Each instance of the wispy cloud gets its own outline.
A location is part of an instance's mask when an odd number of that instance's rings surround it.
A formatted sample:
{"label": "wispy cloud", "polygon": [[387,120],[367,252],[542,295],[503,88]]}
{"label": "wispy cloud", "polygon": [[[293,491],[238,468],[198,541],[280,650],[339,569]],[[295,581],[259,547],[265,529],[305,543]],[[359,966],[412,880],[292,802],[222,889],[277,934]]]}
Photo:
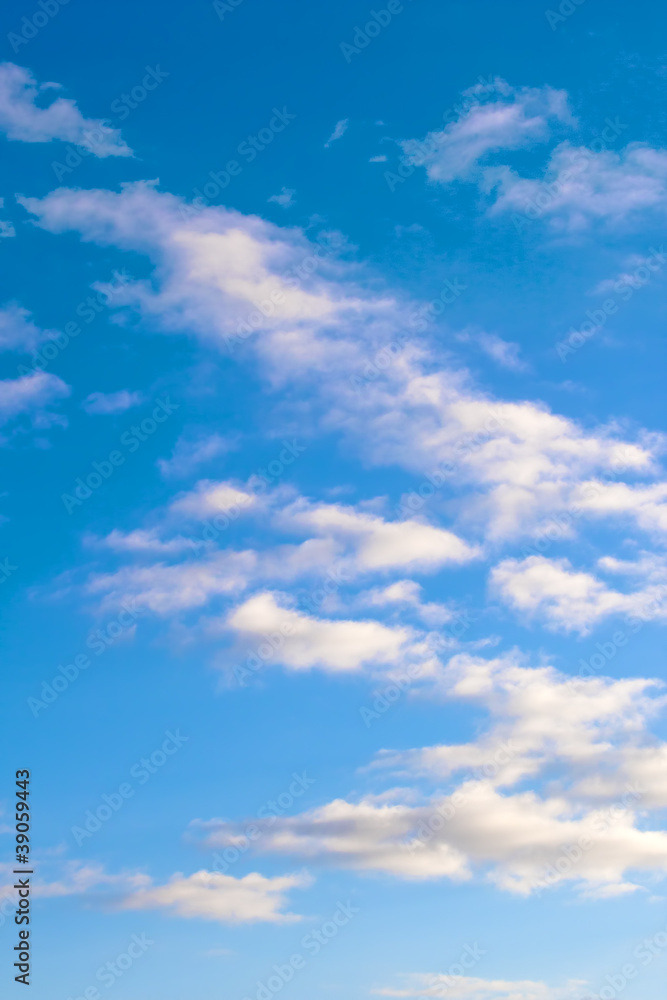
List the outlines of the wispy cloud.
{"label": "wispy cloud", "polygon": [[74,101],[67,98],[57,97],[45,107],[38,102],[45,92],[61,89],[59,84],[49,83],[38,85],[30,71],[12,63],[0,63],[0,130],[8,139],[30,143],[39,143],[59,140],[86,148],[97,157],[120,156],[132,156],[132,152],[122,138],[119,130],[108,127],[103,119],[85,119]]}
{"label": "wispy cloud", "polygon": [[324,145],[326,149],[334,142],[340,139],[345,133],[349,124],[349,119],[343,119],[338,121],[331,135]]}
{"label": "wispy cloud", "polygon": [[296,191],[283,186],[279,194],[273,195],[268,198],[268,202],[273,202],[284,208],[290,207],[294,204],[295,200],[294,196]]}

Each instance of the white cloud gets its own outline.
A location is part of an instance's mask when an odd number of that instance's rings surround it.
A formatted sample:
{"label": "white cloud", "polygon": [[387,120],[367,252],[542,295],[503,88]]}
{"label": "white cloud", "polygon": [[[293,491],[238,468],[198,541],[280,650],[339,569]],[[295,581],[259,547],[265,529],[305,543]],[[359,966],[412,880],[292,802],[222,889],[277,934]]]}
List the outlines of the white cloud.
{"label": "white cloud", "polygon": [[222,481],[200,480],[192,490],[180,495],[170,504],[170,510],[175,513],[195,518],[204,518],[217,513],[224,513],[236,509],[250,508],[260,502],[257,495],[245,489],[235,486],[230,481]]}
{"label": "white cloud", "polygon": [[375,588],[359,595],[360,602],[371,606],[382,607],[397,605],[413,609],[423,621],[431,625],[437,625],[451,620],[454,616],[454,611],[450,608],[436,602],[424,602],[421,597],[422,587],[414,580],[399,580],[387,586]]}
{"label": "white cloud", "polygon": [[[414,786],[395,788],[353,802],[339,799],[298,815],[259,822],[258,850],[365,871],[380,871],[410,879],[483,877],[509,892],[525,895],[565,883],[573,884],[585,894],[608,896],[634,891],[638,883],[627,879],[627,874],[658,876],[667,868],[667,833],[649,827],[648,811],[665,809],[667,798],[663,779],[667,745],[656,741],[647,730],[647,722],[664,709],[667,698],[652,694],[660,684],[641,679],[617,680],[601,677],[568,677],[549,667],[530,669],[511,658],[488,660],[458,654],[436,680],[444,696],[479,702],[491,715],[491,725],[471,742],[382,754],[375,767],[394,768],[402,777],[432,777],[437,791],[423,798]],[[213,820],[192,824],[209,848],[234,844],[245,823]],[[458,775],[448,792],[442,790],[444,781]]]}
{"label": "white cloud", "polygon": [[144,530],[140,529],[127,533],[115,529],[102,539],[91,539],[91,542],[96,542],[114,551],[132,553],[136,555],[147,554],[177,554],[193,550],[193,540],[179,536],[165,540],[161,539],[156,530]]}
{"label": "white cloud", "polygon": [[[475,389],[463,375],[444,370],[426,374],[415,366],[405,367],[370,386],[357,407],[352,400],[345,415],[339,402],[340,422],[357,442],[368,442],[363,452],[377,464],[395,463],[428,478],[418,484],[429,497],[444,483],[474,487],[465,493],[465,518],[483,523],[488,537],[499,540],[534,534],[543,519],[572,507],[579,482],[589,478],[595,469],[612,470],[619,478],[623,470],[651,474],[661,441],[646,434],[640,444],[620,441],[613,427],[586,432],[574,421],[553,413],[540,403],[495,401]],[[415,492],[406,503],[416,511],[422,510],[425,501]]]}
{"label": "white cloud", "polygon": [[[108,905],[124,910],[141,910],[160,909],[183,918],[196,918],[230,924],[254,923],[258,922],[287,923],[301,920],[300,916],[285,911],[289,890],[308,887],[313,880],[306,872],[274,877],[265,877],[255,872],[240,878],[202,870],[187,876],[177,872],[166,884],[156,885],[146,874],[133,872],[110,874],[99,864],[76,860],[63,862],[56,860],[47,862],[45,867],[53,872],[51,880],[39,880],[34,887],[35,895],[41,898],[60,898],[68,896],[102,896]],[[1,875],[11,875],[10,865]],[[0,886],[0,891],[11,888],[11,882],[6,886]]]}
{"label": "white cloud", "polygon": [[35,895],[44,898],[58,898],[66,896],[86,895],[92,890],[111,889],[112,891],[134,889],[145,885],[147,878],[141,874],[121,874],[115,875],[106,873],[103,867],[98,864],[74,860],[64,864],[60,877],[54,881],[38,883],[35,887]]}
{"label": "white cloud", "polygon": [[[11,222],[4,220],[0,220],[0,238],[8,238],[17,236],[15,228]],[[4,198],[0,198],[0,209],[4,208]]]}
{"label": "white cloud", "polygon": [[122,908],[131,910],[162,909],[184,918],[194,918],[230,924],[254,923],[258,922],[287,923],[301,919],[298,915],[284,912],[288,890],[309,886],[311,879],[302,874],[280,876],[269,878],[253,872],[239,879],[216,872],[201,870],[188,876],[177,873],[165,885],[140,887],[123,899]]}
{"label": "white cloud", "polygon": [[463,93],[469,107],[453,122],[440,131],[431,132],[422,140],[407,140],[400,144],[411,163],[425,167],[430,180],[445,184],[460,179],[468,179],[475,175],[480,162],[491,153],[503,150],[524,148],[548,140],[553,122],[572,122],[572,117],[568,109],[566,92],[547,88],[513,88],[503,80],[497,79],[491,84],[478,84]]}
{"label": "white cloud", "polygon": [[[665,696],[652,694],[662,684],[641,679],[610,680],[604,677],[591,677],[592,667],[573,678],[548,667],[528,669],[517,656],[486,660],[464,654],[454,656],[438,680],[444,695],[480,704],[489,712],[493,725],[472,743],[437,746],[394,754],[382,752],[377,766],[407,768],[411,774],[431,774],[441,778],[463,771],[479,770],[479,775],[496,787],[511,786],[550,767],[566,767],[576,776],[576,783],[560,782],[578,804],[613,800],[627,789],[628,784],[641,778],[643,800],[653,804],[667,802],[667,794],[632,770],[639,754],[647,752],[658,766],[665,750],[658,746],[648,746],[644,731],[648,722],[665,707]],[[633,765],[621,775],[627,764]]]}
{"label": "white cloud", "polygon": [[[20,204],[40,216],[40,225],[54,232],[80,228],[85,239],[146,253],[159,263],[165,285],[157,292],[148,281],[127,282],[114,292],[114,305],[138,308],[145,316],[169,331],[186,329],[232,352],[253,339],[261,341],[268,363],[293,373],[325,371],[331,363],[331,349],[337,339],[340,365],[355,347],[341,335],[350,324],[367,321],[370,331],[378,316],[394,321],[395,302],[391,296],[383,300],[368,299],[332,279],[341,270],[326,247],[315,248],[295,229],[287,229],[225,208],[209,208],[196,212],[174,196],[158,193],[150,183],[125,184],[121,193],[59,189],[41,201],[19,197]],[[306,263],[308,271],[298,270]]]}
{"label": "white cloud", "polygon": [[0,64],[0,129],[9,139],[27,142],[48,142],[55,139],[69,142],[87,149],[97,157],[118,156],[131,156],[132,152],[122,139],[119,130],[109,128],[103,120],[84,118],[74,101],[59,96],[44,108],[37,102],[46,90],[57,89],[59,84],[43,84],[39,87],[29,70],[8,62]]}
{"label": "white cloud", "polygon": [[[447,185],[459,179],[476,183],[486,194],[495,194],[490,214],[511,211],[520,219],[543,219],[560,231],[577,232],[599,221],[618,226],[639,212],[654,210],[664,211],[667,206],[667,151],[634,141],[618,152],[607,149],[596,151],[562,140],[552,151],[541,178],[522,177],[503,160],[490,164],[490,155],[525,148],[550,140],[555,126],[575,126],[565,91],[549,88],[513,88],[501,79],[489,84],[479,84],[464,93],[464,110],[443,129],[431,132],[422,140],[411,139],[400,143],[410,163],[425,167],[428,179]],[[626,126],[608,119],[602,141],[613,144]]]}
{"label": "white cloud", "polygon": [[213,553],[200,560],[171,565],[159,563],[144,567],[133,564],[126,566],[115,572],[92,575],[85,586],[88,593],[104,595],[103,603],[105,607],[114,607],[128,600],[133,600],[140,606],[160,615],[171,615],[189,609],[202,607],[215,597],[236,594],[243,590],[256,571],[257,557],[254,552],[234,552],[222,551]]}
{"label": "white cloud", "polygon": [[[241,592],[252,586],[307,580],[314,594],[321,586],[329,597],[327,611],[335,607],[334,594],[363,577],[378,573],[385,577],[393,569],[433,572],[445,565],[467,563],[481,553],[452,533],[417,521],[386,521],[380,516],[348,506],[313,503],[304,498],[294,499],[294,490],[283,487],[257,493],[250,489],[253,477],[244,485],[229,481],[202,480],[150,515],[148,525],[125,531],[116,528],[103,543],[117,553],[132,555],[132,561],[114,572],[93,575],[86,585],[88,593],[103,594],[105,605],[132,598],[159,614],[169,615],[206,605],[213,599]],[[386,599],[409,604],[424,621],[436,625],[451,618],[452,612],[438,603],[418,600],[418,585],[399,581],[395,586],[402,591],[386,589]],[[275,532],[269,543],[258,549],[233,550],[228,529],[241,527],[241,516],[270,527]],[[137,565],[136,557],[140,556],[189,557],[179,562]],[[299,544],[280,544],[280,533],[307,535]],[[360,605],[380,607],[374,596],[362,598]],[[375,628],[377,623],[358,623],[361,630]],[[414,588],[409,596],[404,587]]]}
{"label": "white cloud", "polygon": [[[439,974],[423,973],[404,977],[405,981],[402,986],[381,988],[372,992],[377,995],[407,998],[448,998],[448,1000],[571,1000],[578,1000],[586,983],[582,981],[571,981],[564,987],[551,987],[543,982],[527,980],[513,980],[483,979],[476,977],[457,974]],[[474,956],[468,955],[470,961]]]}
{"label": "white cloud", "polygon": [[525,372],[528,366],[520,357],[520,347],[517,343],[506,341],[496,335],[483,332],[474,338],[482,350],[502,367],[517,372]]}
{"label": "white cloud", "polygon": [[268,198],[268,202],[273,202],[284,208],[291,207],[295,201],[294,196],[296,191],[283,186],[279,194],[273,195]]}
{"label": "white cloud", "polygon": [[[126,872],[118,874],[108,874],[102,865],[78,859],[63,861],[57,856],[61,850],[50,851],[44,848],[40,853],[40,874],[33,887],[34,896],[45,899],[87,895],[93,891],[97,893],[110,891],[111,896],[116,892],[128,892],[147,884],[150,880],[141,873]],[[0,885],[0,895],[5,896],[12,893],[12,884],[15,880],[11,865],[0,864],[0,878],[8,878],[7,884]]]}
{"label": "white cloud", "polygon": [[313,504],[303,501],[298,501],[285,511],[283,518],[286,523],[306,527],[319,534],[341,539],[353,546],[356,570],[381,570],[398,567],[413,567],[425,570],[433,570],[448,563],[461,564],[477,558],[481,553],[477,547],[470,545],[451,532],[416,520],[395,521],[389,522],[378,516],[358,511],[351,507],[327,504]]}
{"label": "white cloud", "polygon": [[[124,284],[114,301],[134,308],[162,329],[191,332],[233,351],[242,344],[253,351],[271,388],[289,383],[305,390],[308,407],[326,429],[337,428],[374,464],[396,464],[420,476],[418,486],[432,496],[444,482],[467,489],[459,508],[463,522],[483,529],[489,539],[497,541],[535,534],[542,520],[569,508],[580,483],[609,470],[653,475],[661,442],[657,435],[640,434],[637,441],[623,440],[614,424],[589,430],[533,401],[496,401],[473,384],[467,372],[444,367],[436,350],[414,338],[391,352],[410,317],[408,303],[367,293],[358,282],[360,272],[330,255],[321,255],[298,231],[215,207],[195,213],[176,197],[158,193],[150,183],[127,184],[121,192],[59,190],[42,199],[20,199],[43,227],[55,232],[77,229],[84,239],[148,254],[156,265],[154,280]],[[307,259],[316,264],[314,274],[297,277],[298,267]],[[424,495],[409,496],[415,512],[424,508]],[[384,354],[391,361],[379,370],[372,360]]]}
{"label": "white cloud", "polygon": [[166,478],[183,478],[188,476],[201,465],[206,464],[232,450],[238,445],[233,437],[223,436],[215,432],[200,431],[195,433],[182,434],[177,441],[170,459],[160,459],[157,463],[161,473]]}
{"label": "white cloud", "polygon": [[41,344],[55,335],[55,331],[45,331],[36,326],[31,319],[31,313],[15,302],[10,302],[0,309],[0,350],[13,351],[19,353],[28,353],[36,351]]}
{"label": "white cloud", "polygon": [[590,294],[607,294],[611,292],[622,294],[629,289],[633,292],[641,288],[651,281],[654,274],[663,268],[666,259],[664,253],[664,247],[662,244],[648,256],[637,254],[633,254],[624,259],[625,270],[617,274],[614,278],[601,280],[592,290]]}
{"label": "white cloud", "polygon": [[140,405],[144,399],[143,394],[138,391],[120,390],[112,393],[94,392],[88,395],[81,405],[88,414],[95,415],[111,415],[125,412],[130,409]]}
{"label": "white cloud", "polygon": [[591,480],[580,484],[572,498],[577,506],[591,514],[601,517],[624,515],[626,520],[634,520],[644,531],[660,535],[667,532],[667,483],[629,485],[622,482],[613,483]]}
{"label": "white cloud", "polygon": [[413,634],[409,629],[396,627],[391,628],[374,621],[334,620],[312,617],[290,608],[287,596],[266,592],[255,595],[234,610],[227,618],[227,625],[247,638],[258,642],[271,635],[278,635],[278,640],[270,655],[292,670],[305,670],[317,667],[335,672],[360,670],[364,665],[383,664],[395,665],[404,662],[410,656]]}
{"label": "white cloud", "polygon": [[0,424],[4,424],[24,414],[29,416],[34,426],[38,428],[45,428],[56,422],[62,422],[62,419],[49,412],[48,407],[70,395],[71,390],[60,378],[50,373],[36,372],[35,374],[25,375],[15,379],[0,380]]}
{"label": "white cloud", "polygon": [[522,560],[506,559],[492,570],[490,578],[492,587],[502,600],[515,610],[542,619],[549,627],[560,630],[587,633],[591,627],[606,617],[619,614],[658,618],[667,618],[667,585],[653,584],[634,592],[627,594],[611,589],[602,581],[588,573],[574,570],[567,559],[551,559],[541,556],[530,556]]}
{"label": "white cloud", "polygon": [[325,144],[325,148],[327,148],[334,142],[340,139],[345,133],[349,124],[349,119],[344,119],[337,122],[333,131],[329,138]]}
{"label": "white cloud", "polygon": [[650,210],[664,210],[667,205],[667,150],[655,149],[643,143],[632,143],[618,153],[608,150],[594,153],[584,147],[574,147],[565,141],[553,151],[543,177],[538,180],[522,178],[507,166],[486,173],[486,188],[498,190],[493,212],[509,211],[549,221],[554,228],[569,232],[581,231],[597,221],[618,225],[638,213]]}

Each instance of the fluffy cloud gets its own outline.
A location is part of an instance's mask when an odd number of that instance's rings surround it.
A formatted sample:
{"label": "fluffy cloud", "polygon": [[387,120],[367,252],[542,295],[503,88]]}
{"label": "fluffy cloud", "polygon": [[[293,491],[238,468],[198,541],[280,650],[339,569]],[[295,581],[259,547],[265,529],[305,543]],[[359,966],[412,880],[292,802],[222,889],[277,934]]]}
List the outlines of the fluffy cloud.
{"label": "fluffy cloud", "polygon": [[254,923],[259,922],[286,923],[300,920],[298,915],[284,912],[287,892],[294,888],[301,888],[311,884],[308,876],[299,874],[268,878],[254,872],[238,879],[216,872],[201,870],[189,876],[176,874],[164,885],[141,887],[124,898],[122,908],[130,910],[162,909],[184,918],[195,918],[230,924]]}
{"label": "fluffy cloud", "polygon": [[49,412],[48,407],[70,395],[70,388],[58,377],[50,373],[36,372],[35,374],[25,375],[15,379],[0,380],[0,424],[5,424],[18,417],[24,415],[29,417],[34,427],[42,429],[50,426],[55,422],[62,422],[62,419]]}
{"label": "fluffy cloud", "polygon": [[481,83],[465,92],[462,112],[443,129],[431,132],[422,140],[407,140],[401,144],[410,164],[424,167],[430,181],[446,184],[462,180],[474,182],[487,194],[493,194],[490,213],[514,212],[520,229],[522,220],[542,218],[558,230],[570,232],[582,230],[599,221],[617,226],[638,213],[667,207],[667,151],[636,142],[628,145],[619,152],[606,148],[615,142],[626,126],[608,118],[596,150],[561,141],[552,151],[540,179],[522,177],[505,162],[490,164],[490,156],[547,142],[557,126],[575,126],[565,92],[548,88],[514,88],[498,79],[491,83]]}
{"label": "fluffy cloud", "polygon": [[274,633],[280,638],[274,656],[291,669],[300,670],[318,667],[336,672],[358,670],[365,664],[396,664],[405,659],[410,651],[412,636],[410,631],[404,628],[390,628],[374,621],[330,620],[308,616],[290,608],[284,598],[272,593],[262,593],[254,596],[233,611],[227,619],[227,624],[237,632],[257,642]]}
{"label": "fluffy cloud", "polygon": [[479,704],[487,710],[493,722],[487,732],[471,743],[430,747],[398,754],[381,753],[378,766],[408,769],[409,773],[447,778],[458,772],[475,770],[495,787],[507,787],[537,775],[550,766],[566,767],[576,775],[576,783],[567,782],[569,793],[579,805],[611,801],[638,780],[642,786],[642,794],[654,805],[667,802],[667,791],[633,770],[632,766],[646,752],[658,767],[665,751],[661,745],[647,746],[646,726],[665,706],[665,696],[655,694],[662,684],[641,679],[612,680],[594,676],[590,666],[573,678],[546,667],[528,669],[517,657],[487,660],[460,654],[452,659],[439,680],[445,695]]}
{"label": "fluffy cloud", "polygon": [[591,481],[581,484],[574,495],[574,500],[583,510],[602,517],[625,515],[627,520],[635,520],[639,527],[651,533],[663,535],[667,532],[667,483],[629,485],[622,482],[611,483],[607,482]]}
{"label": "fluffy cloud", "polygon": [[[254,552],[222,552],[211,553],[201,560],[171,565],[160,563],[145,566],[130,564],[113,573],[93,574],[85,587],[89,594],[103,595],[105,606],[114,607],[129,600],[160,615],[169,615],[194,608],[201,608],[214,597],[236,593],[245,588],[258,563]],[[146,553],[156,550],[145,547]]]}
{"label": "fluffy cloud", "polygon": [[492,587],[502,600],[515,610],[543,620],[550,627],[566,631],[588,632],[593,625],[608,616],[621,614],[660,618],[667,618],[667,582],[651,584],[628,595],[613,589],[589,573],[574,570],[567,559],[549,559],[542,556],[530,556],[522,560],[506,559],[493,569],[490,578]]}
{"label": "fluffy cloud", "polygon": [[[258,922],[287,923],[301,920],[299,916],[285,911],[289,890],[308,887],[313,880],[305,873],[300,873],[267,878],[255,872],[240,878],[202,870],[187,876],[177,872],[166,884],[156,885],[147,874],[132,872],[110,874],[99,864],[75,860],[63,862],[57,859],[50,861],[46,858],[46,866],[51,876],[50,880],[39,881],[34,888],[35,895],[41,898],[59,898],[67,896],[101,895],[109,906],[127,910],[142,910],[159,909],[183,918],[196,918],[230,924],[254,923]],[[10,865],[0,871],[0,876],[11,876]],[[0,893],[11,888],[9,879],[6,886],[0,886]]]}
{"label": "fluffy cloud", "polygon": [[[39,224],[53,232],[78,229],[84,239],[149,254],[160,269],[162,289],[154,292],[150,282],[129,282],[113,296],[115,305],[130,305],[169,330],[190,330],[232,352],[248,340],[259,338],[267,355],[278,365],[320,370],[331,362],[332,349],[342,364],[353,346],[334,331],[365,319],[370,324],[375,313],[384,314],[388,323],[395,300],[369,300],[331,279],[341,273],[326,245],[315,248],[296,230],[286,230],[258,218],[222,208],[207,208],[198,212],[174,196],[158,193],[150,183],[125,184],[121,192],[58,190],[41,200],[26,198],[18,199],[29,211],[39,216]],[[329,273],[329,278],[318,275],[318,271]]]}
{"label": "fluffy cloud", "polygon": [[[303,498],[294,499],[294,491],[280,487],[271,491],[253,492],[249,486],[227,481],[202,480],[150,516],[151,524],[126,531],[116,529],[103,541],[106,548],[132,557],[131,563],[116,570],[91,576],[86,587],[89,593],[103,594],[106,605],[133,599],[157,613],[169,615],[204,606],[216,598],[255,587],[304,580],[330,597],[343,587],[374,574],[383,576],[395,569],[432,572],[446,565],[468,562],[480,553],[453,533],[415,520],[391,521],[351,506],[316,504]],[[274,529],[272,541],[261,549],[232,549],[232,539],[242,527],[241,515]],[[412,586],[408,603],[425,621],[442,622],[452,616],[449,611],[436,603],[422,604]],[[247,607],[267,613],[267,622],[278,614],[266,595],[257,595]],[[406,605],[406,580],[400,593],[388,591],[386,599]],[[136,560],[154,555],[179,561],[140,565]],[[310,623],[308,634],[311,639],[329,624],[306,618]],[[380,626],[375,623],[349,622],[350,627],[359,625],[358,636]],[[281,535],[307,535],[298,544],[281,544]],[[361,598],[361,605],[381,607],[380,600]],[[261,626],[241,629],[249,635],[261,630]],[[342,638],[343,623],[331,623]],[[280,611],[282,621],[288,612]]]}
{"label": "fluffy cloud", "polygon": [[426,477],[417,490],[406,498],[407,507],[419,512],[444,483],[469,487],[465,502],[465,517],[483,523],[488,537],[494,540],[515,539],[536,533],[541,521],[574,505],[577,488],[597,469],[621,478],[624,472],[650,475],[661,443],[647,434],[639,443],[619,440],[614,428],[601,428],[592,433],[584,431],[576,422],[549,411],[545,406],[530,402],[505,402],[488,399],[461,377],[445,370],[427,374],[413,370],[402,371],[369,389],[356,412],[353,408],[340,420],[349,432],[354,429],[356,440],[368,442],[365,451],[377,463],[396,463]]}
{"label": "fluffy cloud", "polygon": [[[4,426],[22,417],[26,417],[35,429],[45,429],[56,423],[64,424],[64,419],[51,411],[50,407],[69,396],[71,388],[57,376],[43,371],[18,368],[25,372],[17,378],[0,380],[0,425]],[[15,303],[9,303],[0,309],[0,352],[4,351],[25,354],[36,351],[42,344],[58,334],[54,331],[42,330],[32,321],[30,312]]]}
{"label": "fluffy cloud", "polygon": [[258,502],[257,496],[245,489],[237,487],[226,481],[217,482],[208,480],[203,480],[198,482],[193,490],[183,494],[175,499],[170,506],[172,512],[192,518],[204,518],[219,513],[223,513],[252,506]]}
{"label": "fluffy cloud", "polygon": [[191,552],[193,548],[193,540],[181,536],[165,539],[160,538],[156,529],[145,530],[141,529],[125,533],[117,529],[115,529],[102,539],[89,538],[88,541],[92,544],[98,544],[116,552],[140,554],[179,554],[183,552]]}
{"label": "fluffy cloud", "polygon": [[132,152],[122,139],[118,130],[110,128],[101,120],[84,118],[74,101],[59,96],[44,108],[36,102],[44,91],[59,89],[59,84],[48,83],[38,86],[30,71],[9,62],[0,64],[0,129],[9,139],[27,142],[47,142],[57,139],[83,147],[99,157],[116,156],[131,156]]}
{"label": "fluffy cloud", "polygon": [[55,335],[55,331],[45,331],[35,325],[31,318],[31,313],[17,303],[11,302],[0,308],[0,350],[7,350],[19,353],[29,353],[34,351],[46,340]]}
{"label": "fluffy cloud", "polygon": [[562,143],[553,151],[543,177],[539,180],[522,178],[507,166],[486,173],[485,183],[488,189],[495,188],[498,194],[492,212],[512,211],[533,218],[540,217],[550,222],[554,228],[571,232],[587,228],[591,223],[603,221],[612,225],[621,223],[638,213],[667,207],[667,151],[634,142],[618,153],[608,150],[594,153],[583,147],[574,147],[568,143]]}
{"label": "fluffy cloud", "polygon": [[388,522],[380,517],[340,505],[297,503],[285,511],[284,518],[286,523],[309,528],[319,534],[341,539],[353,546],[356,570],[378,570],[399,567],[418,567],[422,569],[434,569],[448,563],[465,563],[480,555],[480,550],[468,544],[451,532],[414,520]]}
{"label": "fluffy cloud", "polygon": [[450,608],[436,602],[424,602],[421,597],[422,587],[414,580],[399,580],[387,586],[375,588],[358,596],[361,604],[377,607],[398,606],[403,606],[414,610],[423,621],[434,626],[449,621],[455,616],[455,612]]}
{"label": "fluffy cloud", "polygon": [[566,92],[547,88],[513,88],[500,78],[490,83],[480,83],[463,93],[467,107],[454,122],[447,125],[443,130],[429,133],[423,140],[406,140],[401,145],[410,162],[425,167],[429,179],[442,183],[468,178],[474,173],[480,162],[491,153],[503,150],[518,149],[548,140],[553,122],[572,122],[572,117],[568,109]]}
{"label": "fluffy cloud", "polygon": [[[21,199],[43,227],[51,231],[79,230],[83,239],[147,254],[156,266],[152,280],[126,283],[113,301],[139,311],[148,323],[173,331],[189,331],[218,346],[256,360],[273,389],[290,381],[305,391],[307,403],[321,426],[338,430],[373,464],[396,464],[418,475],[422,481],[405,499],[404,510],[425,513],[425,505],[446,484],[466,493],[459,502],[460,520],[495,543],[537,533],[544,520],[572,507],[583,483],[613,472],[617,479],[654,476],[661,442],[657,435],[639,434],[636,440],[624,440],[614,425],[587,429],[535,402],[495,400],[476,387],[466,372],[443,366],[436,350],[416,340],[399,339],[409,315],[408,304],[364,290],[361,272],[342,262],[328,249],[314,247],[302,233],[220,208],[193,209],[174,196],[159,192],[149,183],[126,184],[120,192],[59,190],[42,199]],[[369,527],[373,515],[357,514],[355,530],[334,505],[321,505],[320,513],[310,510],[310,521],[329,519],[328,531],[336,543],[355,534],[363,559],[380,564],[384,548],[406,566],[408,555],[400,546],[409,528],[376,525],[375,541]],[[453,562],[472,557],[473,547],[452,534],[447,555]],[[423,542],[439,529],[426,525],[410,528],[427,563]],[[445,534],[438,537],[435,548],[445,559]],[[373,358],[382,360],[381,378]],[[585,515],[594,516],[593,506],[587,505]]]}
{"label": "fluffy cloud", "polygon": [[[383,754],[375,766],[396,768],[404,776],[432,776],[439,791],[420,801],[416,791],[398,788],[354,802],[339,799],[299,815],[261,822],[261,850],[366,871],[381,871],[409,879],[449,878],[459,880],[481,875],[508,891],[525,895],[565,882],[577,883],[585,893],[611,895],[638,890],[638,883],[627,878],[628,873],[658,874],[667,870],[667,833],[647,828],[646,810],[665,808],[667,796],[661,775],[667,746],[653,741],[645,726],[665,705],[665,697],[654,695],[656,682],[584,677],[573,679],[550,668],[530,669],[511,659],[486,660],[460,655],[453,659],[439,680],[446,696],[480,702],[493,717],[490,727],[471,743]],[[235,844],[245,825],[217,820],[194,825],[210,848]],[[443,779],[460,776],[448,793],[441,791]],[[515,788],[529,780],[533,788]]]}

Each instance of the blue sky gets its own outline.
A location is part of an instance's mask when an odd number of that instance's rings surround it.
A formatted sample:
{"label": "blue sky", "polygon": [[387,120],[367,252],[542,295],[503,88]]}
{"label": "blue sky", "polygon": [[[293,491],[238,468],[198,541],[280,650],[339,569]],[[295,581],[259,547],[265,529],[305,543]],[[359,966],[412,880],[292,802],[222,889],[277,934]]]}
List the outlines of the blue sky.
{"label": "blue sky", "polygon": [[[35,864],[34,989],[43,1000],[247,1000],[391,997],[463,1000],[658,1000],[667,953],[664,626],[667,615],[664,288],[667,273],[664,16],[653,4],[434,2],[316,5],[264,2],[88,5],[22,2],[3,15],[0,91],[2,296],[0,300],[0,439],[5,470],[0,509],[5,689],[1,739],[8,770],[31,768]],[[11,865],[2,865],[2,978],[13,985]],[[0,834],[12,856],[12,787],[0,791]]]}

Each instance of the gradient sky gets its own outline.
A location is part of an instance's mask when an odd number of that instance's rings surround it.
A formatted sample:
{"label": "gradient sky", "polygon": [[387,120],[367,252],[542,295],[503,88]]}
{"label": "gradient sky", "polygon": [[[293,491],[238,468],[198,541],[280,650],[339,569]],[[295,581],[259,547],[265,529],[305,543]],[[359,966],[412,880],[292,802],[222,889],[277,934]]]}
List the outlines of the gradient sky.
{"label": "gradient sky", "polygon": [[21,0],[3,13],[0,83],[1,426],[0,565],[4,678],[0,966],[13,997],[12,794],[14,770],[31,768],[35,885],[33,991],[42,1000],[247,1000],[392,997],[461,1000],[659,1000],[667,967],[664,625],[667,614],[664,291],[667,272],[664,15],[655,4],[565,0],[549,9],[529,2],[344,1],[323,6],[261,0],[110,5]]}

